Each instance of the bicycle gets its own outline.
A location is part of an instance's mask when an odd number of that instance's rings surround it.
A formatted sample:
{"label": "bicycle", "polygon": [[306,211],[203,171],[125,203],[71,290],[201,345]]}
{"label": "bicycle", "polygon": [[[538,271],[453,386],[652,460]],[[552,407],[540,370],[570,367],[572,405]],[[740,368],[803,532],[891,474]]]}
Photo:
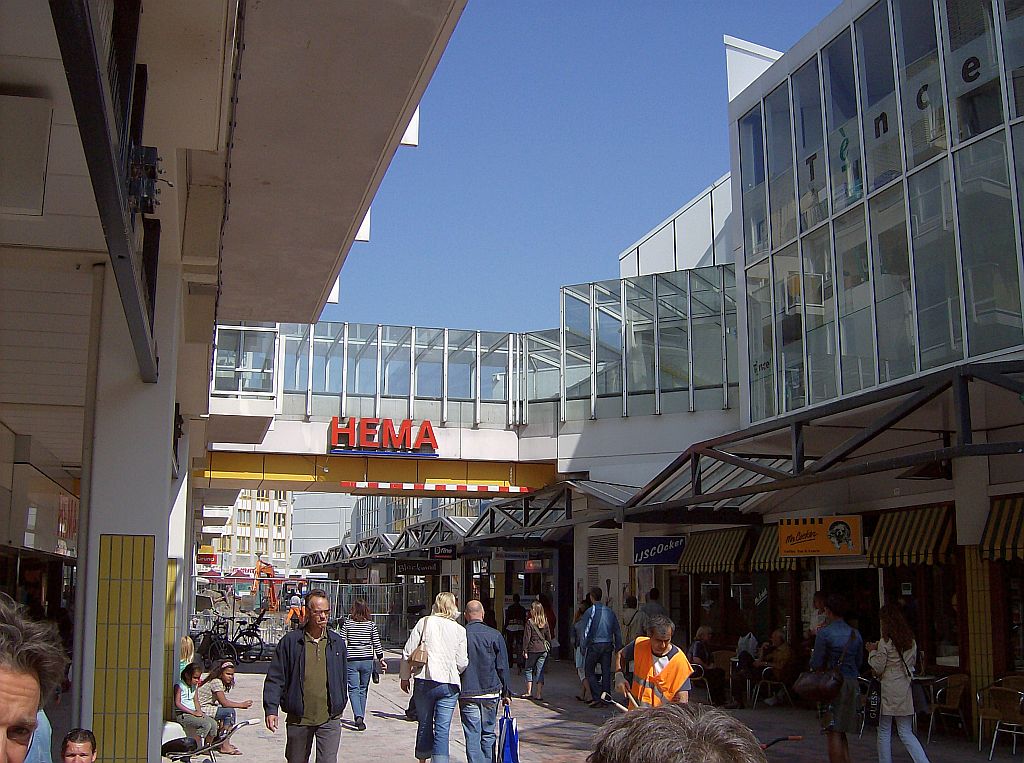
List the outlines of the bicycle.
{"label": "bicycle", "polygon": [[255,619],[245,624],[238,624],[233,635],[229,635],[229,622],[236,619],[218,615],[210,630],[200,632],[194,636],[197,654],[204,659],[208,667],[226,659],[233,662],[254,663],[262,657],[265,647],[265,643],[259,633],[259,629],[266,617],[267,610],[262,610]]}
{"label": "bicycle", "polygon": [[[236,628],[234,635],[229,639],[229,643],[234,647],[238,659],[244,663],[254,663],[262,657],[265,645],[259,631],[260,627],[266,618],[268,610],[262,608],[255,619],[243,625],[239,624]],[[225,620],[224,624],[225,634],[228,626]]]}

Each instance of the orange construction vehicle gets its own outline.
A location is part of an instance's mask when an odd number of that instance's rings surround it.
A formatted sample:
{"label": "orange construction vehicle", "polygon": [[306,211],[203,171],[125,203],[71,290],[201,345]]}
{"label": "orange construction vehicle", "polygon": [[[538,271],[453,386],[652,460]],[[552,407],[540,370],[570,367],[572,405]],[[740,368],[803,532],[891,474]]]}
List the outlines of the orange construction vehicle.
{"label": "orange construction vehicle", "polygon": [[[264,562],[258,556],[254,572],[254,580],[252,593],[260,602],[260,607],[272,611],[278,611],[279,603],[274,582],[275,572],[274,568],[271,564]],[[262,590],[265,583],[267,588],[265,599]],[[270,580],[263,579],[270,578]]]}

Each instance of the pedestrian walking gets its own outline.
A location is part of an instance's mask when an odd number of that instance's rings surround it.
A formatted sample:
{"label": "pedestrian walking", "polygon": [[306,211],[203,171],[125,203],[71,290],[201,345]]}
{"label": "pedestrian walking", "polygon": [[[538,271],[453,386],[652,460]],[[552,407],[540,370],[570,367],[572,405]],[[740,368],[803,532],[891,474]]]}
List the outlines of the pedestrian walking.
{"label": "pedestrian walking", "polygon": [[[584,668],[590,687],[592,700],[589,704],[594,707],[603,705],[602,695],[611,689],[611,671],[613,654],[622,648],[621,630],[617,619],[611,609],[602,603],[603,590],[596,586],[590,589],[590,598],[593,603],[584,617],[584,635],[582,649],[584,656]],[[596,673],[597,666],[601,668],[601,677],[599,681]]]}
{"label": "pedestrian walking", "polygon": [[544,607],[538,600],[531,605],[527,620],[524,638],[523,653],[526,660],[524,671],[526,683],[526,689],[523,698],[543,700],[544,667],[550,653],[552,635]]}
{"label": "pedestrian walking", "polygon": [[[235,724],[237,718],[236,709],[248,709],[254,704],[252,700],[235,701],[227,697],[235,685],[235,677],[236,667],[231,660],[223,660],[201,681],[197,693],[197,699],[204,713],[217,721],[221,732],[225,731]],[[231,755],[239,755],[243,753],[228,740],[218,747],[221,753]]]}
{"label": "pedestrian walking", "polygon": [[[442,592],[436,596],[431,613],[418,621],[404,647],[400,669],[401,689],[407,693],[412,689],[416,707],[418,725],[415,746],[416,759],[424,763],[428,758],[435,763],[446,763],[449,759],[449,736],[451,723],[461,687],[461,674],[468,666],[466,630],[456,621],[459,615],[455,596],[449,592]],[[411,688],[411,680],[415,672],[415,686]]]}
{"label": "pedestrian walking", "polygon": [[96,763],[98,752],[97,740],[93,732],[87,729],[76,728],[68,732],[63,738],[61,748],[61,763]]}
{"label": "pedestrian walking", "polygon": [[917,647],[913,633],[898,607],[890,604],[882,607],[879,613],[881,640],[867,645],[869,665],[881,684],[881,711],[877,732],[877,750],[880,763],[892,763],[892,725],[895,720],[898,735],[915,763],[928,763],[928,758],[913,730],[914,706],[912,690],[912,672],[917,656]]}
{"label": "pedestrian walking", "polygon": [[291,631],[283,636],[278,644],[268,670],[264,686],[263,698],[266,726],[274,734],[279,726],[278,709],[286,711],[286,742],[285,755],[287,763],[308,763],[315,740],[317,763],[336,763],[342,733],[340,719],[347,703],[347,687],[346,683],[347,655],[345,642],[341,635],[327,627],[332,606],[327,593],[319,588],[307,593],[305,603],[307,616],[303,630]]}
{"label": "pedestrian walking", "polygon": [[527,612],[520,602],[520,595],[517,593],[512,595],[512,604],[506,608],[504,620],[504,630],[508,652],[517,668],[521,671],[523,666],[523,641]]}
{"label": "pedestrian walking", "polygon": [[581,686],[581,694],[575,697],[578,701],[587,702],[592,701],[589,684],[584,666],[584,658],[582,650],[582,646],[584,635],[584,627],[586,623],[584,616],[591,606],[591,601],[587,596],[577,608],[574,615],[573,625],[570,631],[570,640],[574,649],[575,665]]}
{"label": "pedestrian walking", "polygon": [[823,718],[823,729],[826,734],[829,759],[831,763],[851,763],[847,734],[858,733],[858,717],[859,693],[857,681],[863,648],[863,641],[860,633],[844,621],[848,605],[841,595],[833,593],[826,598],[824,613],[829,623],[817,632],[810,664],[811,669],[838,668],[843,680],[838,696],[833,700]]}
{"label": "pedestrian walking", "polygon": [[636,596],[631,594],[626,596],[621,618],[621,622],[624,643],[630,643],[638,636],[646,635],[646,631],[639,629],[643,621],[643,614],[638,607],[638,601]]}
{"label": "pedestrian walking", "polygon": [[469,665],[462,674],[459,707],[466,745],[468,763],[490,763],[494,760],[496,740],[495,729],[499,701],[506,705],[510,704],[510,693],[508,684],[509,662],[505,642],[499,632],[483,623],[484,611],[481,602],[473,600],[467,603],[465,611],[467,647]]}
{"label": "pedestrian walking", "polygon": [[356,730],[365,731],[365,711],[369,685],[375,669],[386,673],[386,665],[378,629],[371,617],[368,605],[363,599],[356,599],[351,607],[350,614],[341,628],[341,634],[345,641],[347,649],[347,688],[353,712]]}
{"label": "pedestrian walking", "polygon": [[[671,642],[675,626],[669,618],[662,616],[654,616],[647,621],[648,635],[638,637],[615,654],[615,689],[624,695],[631,695],[639,707],[656,707],[665,703],[684,703],[688,701],[689,679],[693,670],[683,651]],[[626,679],[623,670],[631,662],[635,663],[631,682]]]}

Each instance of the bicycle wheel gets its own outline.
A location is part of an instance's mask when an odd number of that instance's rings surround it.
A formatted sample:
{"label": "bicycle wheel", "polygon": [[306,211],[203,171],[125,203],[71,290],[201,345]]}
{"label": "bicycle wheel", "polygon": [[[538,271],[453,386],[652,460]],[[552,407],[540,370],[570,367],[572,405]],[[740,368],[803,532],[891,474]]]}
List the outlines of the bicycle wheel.
{"label": "bicycle wheel", "polygon": [[238,654],[240,661],[244,663],[251,663],[255,662],[261,658],[263,653],[264,643],[258,634],[250,631],[246,631],[239,634],[233,642]]}
{"label": "bicycle wheel", "polygon": [[237,649],[233,644],[225,639],[215,638],[211,644],[209,652],[209,659],[212,665],[224,660],[230,660],[236,663],[239,659]]}

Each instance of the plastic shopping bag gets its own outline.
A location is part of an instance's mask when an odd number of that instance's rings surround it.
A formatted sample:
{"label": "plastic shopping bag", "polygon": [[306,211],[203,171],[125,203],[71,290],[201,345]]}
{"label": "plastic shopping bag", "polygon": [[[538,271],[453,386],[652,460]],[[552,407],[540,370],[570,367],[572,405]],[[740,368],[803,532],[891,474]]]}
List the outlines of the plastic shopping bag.
{"label": "plastic shopping bag", "polygon": [[503,715],[498,719],[497,763],[520,763],[519,752],[519,739],[516,719],[512,717],[509,706],[505,704]]}

